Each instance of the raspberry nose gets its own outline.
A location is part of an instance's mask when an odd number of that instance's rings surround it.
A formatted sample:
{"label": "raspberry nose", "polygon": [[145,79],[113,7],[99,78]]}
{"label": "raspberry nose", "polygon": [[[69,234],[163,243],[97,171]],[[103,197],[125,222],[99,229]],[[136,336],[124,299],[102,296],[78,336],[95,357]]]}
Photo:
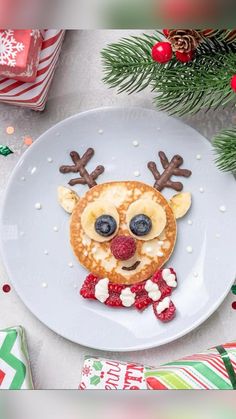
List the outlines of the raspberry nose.
{"label": "raspberry nose", "polygon": [[116,236],[111,242],[110,248],[113,255],[117,260],[127,260],[133,257],[135,253],[136,249],[136,243],[135,239],[129,236],[125,236],[119,235],[121,236]]}

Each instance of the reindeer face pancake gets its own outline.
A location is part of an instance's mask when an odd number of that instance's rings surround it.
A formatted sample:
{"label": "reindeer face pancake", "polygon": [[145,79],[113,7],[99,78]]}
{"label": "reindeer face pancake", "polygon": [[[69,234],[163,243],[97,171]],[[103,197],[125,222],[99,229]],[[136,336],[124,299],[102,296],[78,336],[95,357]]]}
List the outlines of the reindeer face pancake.
{"label": "reindeer face pancake", "polygon": [[172,175],[190,177],[191,171],[179,167],[183,164],[182,156],[176,155],[169,161],[164,152],[158,152],[164,170],[162,174],[158,170],[155,162],[149,162],[148,167],[155,179],[154,188],[141,182],[133,181],[121,181],[105,183],[97,185],[96,180],[104,170],[104,166],[97,166],[92,173],[88,173],[86,166],[94,153],[93,149],[89,148],[82,157],[75,151],[69,153],[74,165],[60,167],[60,173],[79,173],[80,177],[74,178],[69,181],[69,186],[82,185],[88,185],[90,189],[84,196],[80,197],[72,190],[62,186],[58,188],[58,196],[60,204],[67,212],[72,214],[70,224],[70,241],[74,252],[80,263],[91,272],[86,278],[80,290],[80,295],[84,298],[99,301],[111,307],[133,307],[141,311],[152,305],[156,317],[163,322],[172,320],[175,315],[175,307],[170,298],[172,291],[177,285],[177,277],[173,268],[161,269],[171,255],[174,248],[177,234],[176,219],[185,215],[191,206],[191,193],[179,193],[167,201],[161,193],[164,186],[180,192],[183,187],[182,183],[171,179]]}
{"label": "reindeer face pancake", "polygon": [[141,182],[114,182],[98,185],[89,190],[79,201],[72,214],[70,229],[71,244],[75,254],[81,264],[96,275],[102,278],[108,278],[111,282],[128,285],[143,281],[153,275],[169,258],[173,250],[176,239],[176,221],[172,209],[163,195],[153,188]]}

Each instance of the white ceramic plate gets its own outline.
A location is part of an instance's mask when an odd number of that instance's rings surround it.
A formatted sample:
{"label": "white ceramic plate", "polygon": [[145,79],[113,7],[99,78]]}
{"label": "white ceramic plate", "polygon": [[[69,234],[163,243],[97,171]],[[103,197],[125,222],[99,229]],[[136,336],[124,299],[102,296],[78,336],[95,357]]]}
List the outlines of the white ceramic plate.
{"label": "white ceramic plate", "polygon": [[[1,217],[1,235],[2,249],[9,276],[16,290],[26,305],[40,320],[57,333],[73,341],[90,347],[112,351],[133,351],[157,346],[174,340],[194,329],[215,311],[228,293],[235,277],[235,250],[236,246],[235,225],[236,204],[235,195],[235,182],[232,175],[219,173],[213,162],[214,156],[209,142],[193,129],[166,115],[154,111],[137,108],[105,108],[79,114],[60,123],[45,133],[31,146],[18,163],[11,177],[7,190]],[[192,191],[193,205],[189,214],[178,223],[178,241],[172,257],[167,266],[173,266],[178,274],[179,284],[172,296],[177,309],[177,318],[168,324],[163,324],[155,318],[151,306],[143,314],[131,309],[113,309],[96,302],[84,300],[79,295],[79,289],[86,275],[86,271],[74,258],[69,242],[69,216],[58,206],[56,193],[57,185],[66,185],[71,176],[59,173],[59,166],[70,162],[69,152],[74,149],[82,153],[90,146],[95,149],[95,155],[88,165],[88,169],[93,170],[97,164],[103,164],[106,169],[98,181],[127,180],[137,179],[153,185],[153,179],[146,166],[150,159],[158,162],[157,151],[164,150],[170,158],[177,152],[185,158],[184,167],[193,170],[192,178],[183,179],[185,190]],[[87,187],[76,186],[76,190],[82,194]],[[175,191],[163,190],[164,195],[168,197]],[[42,204],[42,210],[34,209],[37,202]],[[188,246],[193,248],[192,254],[185,251]],[[140,143],[138,147],[133,146],[134,139]],[[133,175],[137,170],[141,173],[138,178]],[[226,208],[225,212],[220,211],[221,206]],[[199,153],[202,159],[195,158]],[[49,286],[42,288],[44,282]]]}

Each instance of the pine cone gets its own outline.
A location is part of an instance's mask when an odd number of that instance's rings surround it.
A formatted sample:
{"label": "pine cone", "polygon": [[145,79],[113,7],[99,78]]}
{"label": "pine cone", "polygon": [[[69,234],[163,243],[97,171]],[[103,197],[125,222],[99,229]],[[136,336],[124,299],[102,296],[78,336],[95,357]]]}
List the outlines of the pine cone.
{"label": "pine cone", "polygon": [[173,51],[176,52],[187,53],[193,51],[197,48],[200,43],[202,39],[201,35],[195,30],[187,29],[172,29],[174,30],[169,30],[168,36],[168,40],[169,40],[172,46]]}

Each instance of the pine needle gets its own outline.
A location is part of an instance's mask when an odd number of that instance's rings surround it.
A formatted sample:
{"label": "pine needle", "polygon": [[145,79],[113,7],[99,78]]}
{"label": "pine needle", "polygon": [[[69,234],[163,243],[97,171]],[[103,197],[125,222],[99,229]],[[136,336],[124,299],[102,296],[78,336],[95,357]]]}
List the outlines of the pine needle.
{"label": "pine needle", "polygon": [[216,163],[219,169],[226,172],[233,171],[231,172],[236,172],[236,128],[229,130],[225,130],[220,133],[214,138],[213,143],[214,148],[217,156],[216,159]]}

